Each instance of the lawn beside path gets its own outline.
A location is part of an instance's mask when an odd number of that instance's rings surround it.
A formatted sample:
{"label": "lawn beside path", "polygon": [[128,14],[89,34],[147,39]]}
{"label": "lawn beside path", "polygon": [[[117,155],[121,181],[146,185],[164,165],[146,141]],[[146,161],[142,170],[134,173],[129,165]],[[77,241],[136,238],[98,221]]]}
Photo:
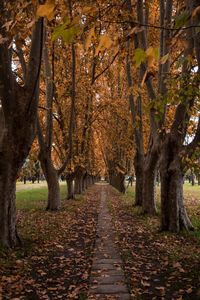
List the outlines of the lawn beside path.
{"label": "lawn beside path", "polygon": [[[153,299],[172,300],[200,300],[200,250],[199,227],[197,232],[189,234],[185,233],[175,234],[163,232],[159,232],[159,216],[151,217],[141,215],[141,210],[133,206],[133,202],[132,193],[128,192],[124,197],[116,191],[109,187],[110,209],[117,234],[116,242],[120,249],[122,259],[124,263],[124,270],[133,299],[140,299],[149,300]],[[190,215],[194,221],[200,214],[200,203],[194,192],[193,197],[188,197],[186,200]],[[186,196],[193,192],[190,189],[190,192],[186,191]]]}

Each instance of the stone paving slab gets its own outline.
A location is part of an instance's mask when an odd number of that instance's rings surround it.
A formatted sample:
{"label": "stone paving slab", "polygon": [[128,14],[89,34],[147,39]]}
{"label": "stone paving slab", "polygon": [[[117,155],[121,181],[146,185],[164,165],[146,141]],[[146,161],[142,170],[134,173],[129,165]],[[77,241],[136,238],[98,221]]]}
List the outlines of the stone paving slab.
{"label": "stone paving slab", "polygon": [[124,277],[123,275],[119,275],[117,276],[112,276],[92,277],[90,278],[90,282],[93,284],[111,284],[115,285],[116,284],[123,283],[124,281]]}
{"label": "stone paving slab", "polygon": [[104,259],[94,259],[93,261],[94,265],[95,263],[104,264],[115,264],[122,265],[121,259],[106,258],[102,258]]}
{"label": "stone paving slab", "polygon": [[97,270],[93,270],[91,273],[92,276],[100,276],[104,277],[109,276],[124,276],[124,274],[122,270],[111,270],[99,269]]}
{"label": "stone paving slab", "polygon": [[109,295],[96,294],[90,295],[88,298],[88,300],[130,300],[130,295],[128,294],[122,293],[124,294],[119,294],[115,295],[117,294],[110,295],[108,294]]}
{"label": "stone paving slab", "polygon": [[112,219],[107,206],[106,200],[106,191],[102,185],[101,195],[101,199],[100,210],[98,218],[97,234],[96,238],[93,261],[90,280],[90,286],[88,296],[88,300],[96,299],[107,300],[129,300],[131,299],[125,279],[124,274],[122,267],[122,261],[120,257],[119,251],[115,242],[115,236],[114,231],[112,227]]}
{"label": "stone paving slab", "polygon": [[124,284],[117,284],[119,285],[115,284],[116,285],[112,284],[98,284],[96,287],[94,284],[93,289],[93,294],[113,294],[124,293],[128,293],[128,289],[126,285]]}
{"label": "stone paving slab", "polygon": [[121,270],[121,266],[120,266],[117,264],[112,263],[108,264],[109,263],[105,264],[104,262],[104,264],[97,262],[93,264],[92,269],[93,270]]}

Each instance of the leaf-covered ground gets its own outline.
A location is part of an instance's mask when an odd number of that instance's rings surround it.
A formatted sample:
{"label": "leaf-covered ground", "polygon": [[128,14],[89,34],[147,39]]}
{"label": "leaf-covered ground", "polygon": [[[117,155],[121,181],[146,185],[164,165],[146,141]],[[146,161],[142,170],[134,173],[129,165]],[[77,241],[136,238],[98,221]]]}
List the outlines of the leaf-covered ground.
{"label": "leaf-covered ground", "polygon": [[[77,299],[82,300],[87,299],[87,294],[92,261],[92,256],[96,233],[97,218],[100,199],[100,187],[96,185],[89,189],[87,193],[78,200],[63,201],[63,209],[57,213],[52,213],[39,209],[39,204],[37,203],[36,209],[18,209],[18,230],[24,241],[23,247],[13,250],[0,249],[0,300],[10,300],[69,299]],[[132,196],[122,196],[109,186],[107,186],[110,211],[113,216],[113,222],[117,235],[116,243],[118,244],[124,264],[124,268],[129,288],[134,299],[151,300],[155,299],[166,300],[200,300],[200,244],[198,240],[198,236],[185,234],[178,235],[159,232],[159,217],[152,217],[142,216],[139,210],[132,205]],[[200,207],[198,198],[188,197],[186,202],[194,221],[198,221],[200,213]]]}
{"label": "leaf-covered ground", "polygon": [[[132,202],[127,197],[123,197],[108,186],[110,195],[110,208],[113,215],[113,219],[117,234],[117,242],[119,246],[124,265],[125,272],[133,299],[147,299],[180,300],[184,299],[193,300],[200,300],[200,244],[194,236],[181,234],[159,233],[159,217],[146,217],[141,215],[139,210],[133,207]],[[198,214],[200,210],[196,210],[194,214]]]}
{"label": "leaf-covered ground", "polygon": [[99,196],[98,185],[90,189],[84,197],[78,200],[68,201],[64,201],[62,211],[55,213],[51,213],[40,210],[18,210],[18,230],[20,235],[24,240],[24,244],[22,248],[6,251],[2,249],[0,253],[0,299],[5,300],[24,299],[28,300],[47,299],[86,299],[86,295],[88,287],[89,276],[92,260],[92,252],[95,239],[98,210],[100,197]]}

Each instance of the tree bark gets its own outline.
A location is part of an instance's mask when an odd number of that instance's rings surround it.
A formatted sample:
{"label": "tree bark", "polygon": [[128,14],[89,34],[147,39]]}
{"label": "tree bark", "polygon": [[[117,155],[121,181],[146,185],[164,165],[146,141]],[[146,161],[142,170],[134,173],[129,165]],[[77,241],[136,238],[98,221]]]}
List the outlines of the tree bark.
{"label": "tree bark", "polygon": [[144,173],[143,178],[143,197],[142,204],[143,212],[146,213],[151,214],[155,214],[156,212],[155,190],[155,178],[158,159],[159,154],[158,150],[158,146],[153,143],[155,143],[155,139],[151,141],[152,143],[153,144],[148,147],[148,151],[144,159],[144,164],[143,169]]}
{"label": "tree bark", "polygon": [[78,175],[80,176],[76,176],[75,179],[75,194],[82,194],[82,175]]}
{"label": "tree bark", "polygon": [[66,178],[67,186],[67,199],[75,199],[74,186],[74,181],[73,183],[74,179],[74,175],[72,174],[68,174]]}
{"label": "tree bark", "polygon": [[120,192],[123,193],[125,193],[125,185],[124,183],[125,177],[123,173],[119,172],[120,173],[112,174],[110,177],[110,184],[114,187]]}
{"label": "tree bark", "polygon": [[55,211],[60,209],[61,207],[60,188],[59,183],[59,179],[57,170],[54,168],[50,155],[46,154],[48,153],[40,152],[39,157],[42,169],[46,179],[48,187],[48,198],[47,205],[46,209],[48,210]]}
{"label": "tree bark", "polygon": [[[3,125],[4,129],[1,133],[0,142],[0,244],[9,247],[14,247],[19,243],[19,239],[16,228],[15,188],[17,175],[21,168],[28,154],[36,133],[36,123],[38,99],[38,86],[41,62],[42,42],[43,20],[39,19],[36,23],[33,32],[28,67],[28,72],[23,87],[18,84],[15,77],[12,72],[12,64],[9,46],[10,41],[0,45],[0,96],[3,114]],[[2,22],[4,17],[3,13],[0,22],[0,33],[6,37],[7,33],[2,26]]]}
{"label": "tree bark", "polygon": [[83,176],[82,185],[83,191],[87,190],[88,186],[87,183],[88,185],[87,180],[87,175],[88,177],[87,172],[85,172],[85,174]]}
{"label": "tree bark", "polygon": [[135,191],[135,203],[133,203],[137,206],[142,206],[143,192],[143,154],[141,158],[140,152],[139,154],[137,150],[136,153],[134,161],[135,174],[136,178]]}
{"label": "tree bark", "polygon": [[46,82],[46,107],[47,105],[46,118],[45,131],[46,133],[44,138],[39,120],[39,118],[37,122],[37,133],[40,149],[39,159],[41,163],[41,166],[47,182],[48,188],[48,198],[47,205],[46,209],[54,211],[61,209],[61,203],[59,181],[58,172],[55,168],[52,161],[51,154],[52,147],[53,125],[53,119],[52,110],[54,89],[53,88],[53,74],[49,59],[48,48],[48,42],[46,29],[45,27],[44,36],[43,58],[44,64],[44,70]]}
{"label": "tree bark", "polygon": [[161,166],[160,170],[161,174],[161,229],[166,231],[178,232],[182,229],[190,230],[194,228],[193,227],[190,220],[188,216],[184,205],[183,188],[183,174],[181,168],[181,162],[179,157],[176,153],[180,153],[180,149],[178,149],[177,141],[172,136],[168,136],[164,143],[162,147],[161,158]]}
{"label": "tree bark", "polygon": [[16,206],[15,202],[16,182],[16,177],[13,173],[14,166],[10,161],[9,163],[10,157],[8,160],[0,163],[0,219],[0,244],[9,247],[17,246],[20,242],[17,232],[16,227]]}

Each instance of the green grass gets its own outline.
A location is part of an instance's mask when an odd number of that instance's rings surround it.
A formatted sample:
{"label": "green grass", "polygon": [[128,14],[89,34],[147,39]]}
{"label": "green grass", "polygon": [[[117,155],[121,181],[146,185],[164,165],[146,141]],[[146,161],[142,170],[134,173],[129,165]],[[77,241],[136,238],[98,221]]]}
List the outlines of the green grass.
{"label": "green grass", "polygon": [[[43,187],[41,188],[37,188],[26,190],[21,190],[16,193],[16,203],[17,209],[24,210],[30,210],[34,209],[38,210],[39,209],[43,209],[46,207],[47,201],[48,192],[47,187]],[[67,189],[66,185],[61,185],[60,188],[61,195],[61,199],[64,200],[67,196]]]}
{"label": "green grass", "polygon": [[[200,243],[200,187],[196,183],[193,187],[190,183],[186,182],[183,186],[185,203],[189,216],[195,229],[194,231],[189,233],[190,235],[194,236]],[[141,209],[130,205],[135,203],[134,202],[135,190],[135,185],[131,186],[127,189],[126,193],[122,198],[125,204],[129,210],[129,213],[132,213],[133,215],[137,215],[141,214]],[[160,214],[160,186],[156,186],[156,193],[158,214]],[[185,232],[184,234],[189,234],[187,233]]]}

